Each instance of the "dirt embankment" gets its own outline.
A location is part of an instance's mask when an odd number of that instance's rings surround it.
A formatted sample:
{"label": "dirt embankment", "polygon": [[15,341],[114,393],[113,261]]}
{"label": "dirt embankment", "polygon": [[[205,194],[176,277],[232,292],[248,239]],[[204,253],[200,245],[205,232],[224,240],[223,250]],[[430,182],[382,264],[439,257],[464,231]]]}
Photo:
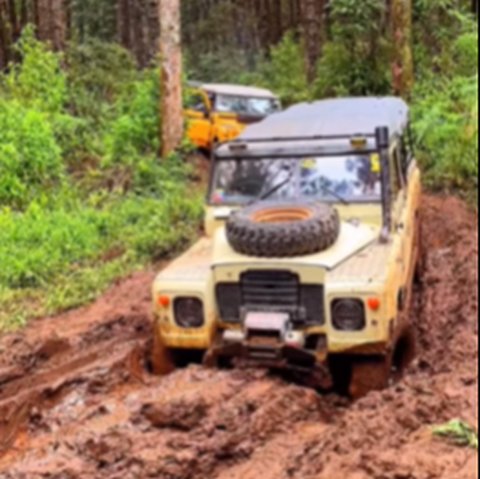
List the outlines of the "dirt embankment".
{"label": "dirt embankment", "polygon": [[420,345],[417,358],[402,381],[383,392],[373,393],[354,404],[334,395],[318,396],[314,391],[283,382],[261,371],[214,371],[195,366],[162,379],[150,376],[142,366],[149,335],[150,284],[154,274],[140,273],[118,284],[94,305],[56,317],[33,322],[22,332],[0,338],[0,479],[72,478],[249,479],[477,479],[477,452],[456,447],[431,437],[430,426],[458,417],[476,425],[478,396],[478,294],[478,251],[477,220],[458,199],[424,198],[425,243],[428,259],[422,287],[416,292],[414,310]]}

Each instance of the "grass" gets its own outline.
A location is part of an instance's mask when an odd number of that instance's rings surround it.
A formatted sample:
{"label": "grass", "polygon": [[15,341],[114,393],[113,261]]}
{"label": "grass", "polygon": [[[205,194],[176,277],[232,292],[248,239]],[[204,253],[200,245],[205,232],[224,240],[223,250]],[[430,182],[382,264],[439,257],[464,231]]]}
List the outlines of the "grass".
{"label": "grass", "polygon": [[478,433],[471,426],[460,420],[456,419],[444,425],[438,426],[433,429],[433,435],[444,438],[459,446],[466,447],[478,450]]}
{"label": "grass", "polygon": [[127,275],[158,259],[168,257],[178,252],[197,236],[202,211],[200,194],[187,196],[185,187],[178,186],[165,198],[138,197],[133,195],[111,199],[101,206],[75,202],[66,207],[64,202],[49,208],[31,207],[21,214],[5,209],[0,212],[0,324],[0,330],[11,330],[25,325],[29,319],[57,313],[92,301],[116,279]]}
{"label": "grass", "polygon": [[202,214],[202,203],[186,149],[161,160],[156,156],[160,148],[159,73],[156,69],[137,71],[127,52],[118,47],[97,44],[68,47],[69,62],[37,40],[32,28],[26,28],[16,47],[19,61],[0,74],[0,330],[9,330],[22,326],[31,318],[52,314],[81,305],[94,299],[114,280],[146,265],[176,253],[197,236]]}
{"label": "grass", "polygon": [[40,288],[30,288],[18,290],[7,288],[0,292],[0,303],[2,307],[0,314],[0,329],[10,331],[23,326],[32,318],[53,314],[83,305],[93,300],[105,290],[114,280],[135,270],[138,266],[133,262],[121,258],[105,264],[86,266],[76,271],[69,271],[62,275],[58,275],[53,283]]}

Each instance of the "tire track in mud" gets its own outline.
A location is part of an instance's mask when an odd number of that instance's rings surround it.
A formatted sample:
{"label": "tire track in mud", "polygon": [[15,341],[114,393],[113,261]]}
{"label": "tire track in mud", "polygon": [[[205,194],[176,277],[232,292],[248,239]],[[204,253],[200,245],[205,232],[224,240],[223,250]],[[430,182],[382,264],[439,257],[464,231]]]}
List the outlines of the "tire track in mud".
{"label": "tire track in mud", "polygon": [[0,479],[74,478],[247,479],[469,479],[478,478],[477,454],[431,438],[429,426],[459,417],[476,425],[478,418],[478,328],[477,323],[478,301],[478,246],[477,219],[462,202],[453,198],[425,197],[423,210],[428,261],[422,287],[416,292],[414,312],[419,336],[419,354],[404,379],[383,392],[373,393],[354,404],[334,395],[319,396],[315,392],[272,377],[262,371],[215,371],[193,366],[164,378],[151,377],[142,366],[148,346],[151,272],[140,273],[114,286],[107,294],[90,307],[31,323],[24,331],[0,338]]}
{"label": "tire track in mud", "polygon": [[71,390],[82,384],[89,384],[92,389],[105,389],[119,383],[127,382],[140,375],[138,355],[143,355],[150,330],[148,315],[150,299],[144,283],[153,279],[152,272],[139,275],[135,275],[124,283],[113,287],[111,291],[92,306],[57,317],[33,322],[23,332],[5,336],[0,339],[0,454],[8,449],[32,410],[41,405],[47,407],[59,400]]}

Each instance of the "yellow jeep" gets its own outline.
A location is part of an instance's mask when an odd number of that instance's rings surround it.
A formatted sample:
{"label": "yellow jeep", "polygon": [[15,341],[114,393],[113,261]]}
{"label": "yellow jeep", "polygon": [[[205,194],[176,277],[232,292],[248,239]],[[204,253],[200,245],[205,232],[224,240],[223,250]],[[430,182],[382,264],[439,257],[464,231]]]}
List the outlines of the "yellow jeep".
{"label": "yellow jeep", "polygon": [[195,88],[191,88],[188,92],[185,114],[187,122],[187,136],[196,147],[210,151],[214,145],[235,139],[242,133],[246,125],[260,121],[269,115],[280,110],[281,106],[280,101],[271,91],[259,88],[224,84],[197,84]]}
{"label": "yellow jeep", "polygon": [[307,383],[323,388],[335,386],[356,397],[386,386],[394,373],[398,373],[412,356],[414,341],[409,314],[410,300],[419,258],[419,207],[421,192],[421,177],[414,156],[410,132],[408,106],[399,98],[349,98],[296,105],[247,128],[239,138],[216,149],[206,212],[206,236],[157,276],[153,288],[155,316],[152,364],[156,373],[168,373],[177,362],[191,358],[196,351],[208,365],[259,367],[286,370]]}

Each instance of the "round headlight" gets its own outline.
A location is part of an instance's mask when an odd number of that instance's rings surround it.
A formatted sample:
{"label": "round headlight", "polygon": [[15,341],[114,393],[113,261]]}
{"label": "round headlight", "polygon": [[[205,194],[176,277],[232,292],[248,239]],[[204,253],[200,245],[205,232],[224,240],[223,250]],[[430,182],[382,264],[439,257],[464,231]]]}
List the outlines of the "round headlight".
{"label": "round headlight", "polygon": [[202,301],[196,298],[177,298],[174,303],[175,320],[178,325],[184,328],[198,328],[204,326],[204,314]]}
{"label": "round headlight", "polygon": [[359,331],[365,328],[366,324],[366,320],[365,307],[363,301],[356,299],[337,299],[332,304],[332,319],[334,327],[338,330],[345,331]]}

